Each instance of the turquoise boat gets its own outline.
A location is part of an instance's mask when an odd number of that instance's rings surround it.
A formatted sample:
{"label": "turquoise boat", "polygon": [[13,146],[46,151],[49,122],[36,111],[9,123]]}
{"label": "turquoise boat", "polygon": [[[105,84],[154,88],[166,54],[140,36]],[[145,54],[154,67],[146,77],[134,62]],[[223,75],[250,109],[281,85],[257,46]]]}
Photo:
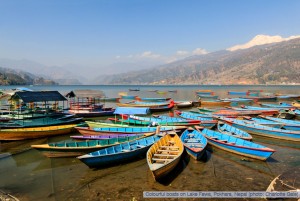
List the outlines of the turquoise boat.
{"label": "turquoise boat", "polygon": [[207,129],[198,127],[195,128],[203,135],[207,138],[209,144],[216,147],[224,150],[233,153],[260,160],[266,160],[276,151],[262,145],[245,140],[231,136],[223,134],[222,133]]}
{"label": "turquoise boat", "polygon": [[145,157],[148,150],[154,143],[160,139],[160,137],[156,135],[152,136],[130,142],[123,143],[90,153],[77,157],[81,162],[85,163],[88,167],[93,168],[100,168],[133,160],[141,156],[141,157]]}
{"label": "turquoise boat", "polygon": [[208,128],[211,128],[215,126],[217,122],[216,120],[215,120],[211,117],[206,117],[196,116],[189,113],[186,113],[181,111],[175,110],[177,111],[174,111],[177,115],[183,118],[191,120],[200,120],[199,126],[200,125]]}
{"label": "turquoise boat", "polygon": [[227,135],[232,136],[246,140],[250,140],[250,141],[252,140],[252,136],[248,133],[244,131],[229,125],[229,124],[224,123],[219,121],[217,127],[217,128],[219,132]]}
{"label": "turquoise boat", "polygon": [[275,138],[286,140],[295,141],[300,141],[300,131],[296,131],[281,129],[262,125],[252,122],[234,119],[224,118],[221,119],[225,121],[229,124],[233,126],[243,130],[249,133],[266,137]]}
{"label": "turquoise boat", "polygon": [[44,155],[51,158],[54,157],[74,157],[89,153],[98,150],[115,145],[122,143],[139,139],[145,137],[141,135],[136,135],[134,136],[127,136],[123,137],[109,138],[99,140],[95,140],[73,141],[65,141],[53,143],[36,145],[31,145],[31,147],[39,151]]}
{"label": "turquoise boat", "polygon": [[260,116],[261,118],[269,120],[283,124],[283,128],[287,129],[288,130],[293,130],[300,131],[300,121],[292,120],[290,120],[278,118],[267,116]]}
{"label": "turquoise boat", "polygon": [[192,129],[194,128],[188,128],[190,129],[186,129],[181,135],[180,138],[182,142],[185,147],[185,149],[190,156],[196,160],[200,160],[204,153],[205,153],[205,149],[207,145],[207,140],[199,131]]}

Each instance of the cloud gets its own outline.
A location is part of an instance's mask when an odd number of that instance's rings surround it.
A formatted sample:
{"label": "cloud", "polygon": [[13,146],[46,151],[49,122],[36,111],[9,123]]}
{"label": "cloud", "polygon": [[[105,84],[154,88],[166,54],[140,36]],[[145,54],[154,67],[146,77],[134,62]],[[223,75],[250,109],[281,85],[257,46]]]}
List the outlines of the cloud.
{"label": "cloud", "polygon": [[194,55],[201,55],[206,54],[209,52],[206,50],[201,48],[197,48],[191,53]]}
{"label": "cloud", "polygon": [[178,50],[176,53],[176,55],[180,56],[184,56],[189,55],[189,52],[188,51]]}
{"label": "cloud", "polygon": [[201,55],[206,54],[209,52],[208,51],[202,48],[197,48],[192,51],[183,50],[179,50],[174,53],[175,54],[167,55],[161,55],[153,52],[149,50],[141,53],[133,54],[126,56],[116,56],[115,59],[119,60],[121,59],[128,62],[128,61],[133,62],[144,62],[142,61],[154,62],[163,64],[164,63],[169,63],[186,58],[187,57],[195,55]]}
{"label": "cloud", "polygon": [[160,56],[162,55],[152,53],[151,51],[146,51],[141,54],[137,56],[139,57],[144,58],[150,58],[154,59],[162,57]]}
{"label": "cloud", "polygon": [[233,51],[241,49],[246,49],[254,46],[268,44],[274,43],[291,40],[292,39],[299,38],[300,36],[291,36],[287,38],[284,38],[278,35],[274,36],[266,35],[264,35],[261,34],[256,36],[248,42],[243,44],[237,45],[229,48],[226,50]]}

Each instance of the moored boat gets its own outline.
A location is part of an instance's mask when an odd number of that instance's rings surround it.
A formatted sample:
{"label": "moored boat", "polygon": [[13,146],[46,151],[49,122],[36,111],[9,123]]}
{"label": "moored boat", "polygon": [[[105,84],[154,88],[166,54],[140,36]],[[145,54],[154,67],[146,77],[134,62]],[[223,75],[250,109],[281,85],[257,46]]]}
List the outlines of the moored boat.
{"label": "moored boat", "polygon": [[218,124],[217,128],[219,132],[227,135],[237,137],[235,138],[240,138],[246,140],[252,140],[252,136],[248,133],[244,131],[229,125],[229,124],[224,123],[219,121]]}
{"label": "moored boat", "polygon": [[231,102],[230,101],[214,100],[209,100],[203,101],[205,100],[200,100],[200,106],[203,107],[203,106],[206,107],[221,107],[230,106]]}
{"label": "moored boat", "polygon": [[197,130],[207,138],[209,144],[218,148],[237,154],[245,156],[251,158],[262,160],[266,160],[276,151],[274,150],[269,148],[249,141],[238,138],[220,133],[215,131],[203,128],[196,127]]}
{"label": "moored boat", "polygon": [[265,126],[255,123],[247,121],[226,118],[222,117],[222,120],[233,126],[243,130],[249,133],[266,137],[276,138],[281,139],[293,141],[300,141],[300,131],[295,131],[282,129]]}
{"label": "moored boat", "polygon": [[160,137],[156,135],[155,136],[151,136],[146,138],[141,139],[130,142],[124,143],[114,146],[100,150],[84,155],[77,157],[80,161],[84,163],[91,168],[99,168],[110,165],[117,164],[131,160],[132,160],[140,156],[145,156],[147,151],[151,145],[157,141]]}
{"label": "moored boat", "polygon": [[183,144],[177,134],[167,134],[164,136],[152,145],[147,152],[147,153],[146,157],[148,165],[155,180],[158,180],[162,178],[167,175],[176,167],[180,160],[182,154],[184,150],[184,148]]}
{"label": "moored boat", "polygon": [[198,132],[200,131],[195,130],[192,128],[188,128],[181,134],[180,138],[184,145],[185,149],[190,156],[196,160],[200,160],[204,153],[205,153],[205,149],[207,145],[207,140],[203,135]]}
{"label": "moored boat", "polygon": [[145,137],[140,135],[137,135],[133,136],[127,136],[123,137],[121,136],[113,138],[109,138],[98,140],[88,140],[80,141],[64,142],[66,141],[53,143],[36,145],[31,145],[31,147],[40,151],[44,155],[48,157],[73,157],[78,156],[92,152],[98,150],[118,144],[134,140]]}
{"label": "moored boat", "polygon": [[172,130],[172,128],[168,128],[152,127],[99,127],[95,128],[81,127],[74,127],[83,135],[109,135],[113,133],[126,134],[134,133],[139,134],[143,133],[144,134],[150,134],[159,133],[159,131],[168,131]]}
{"label": "moored boat", "polygon": [[32,127],[26,128],[20,128],[4,129],[0,129],[0,140],[21,140],[38,138],[47,137],[58,135],[62,135],[67,134],[73,131],[76,124],[71,124],[69,125],[62,125],[50,126],[36,127],[30,128]]}

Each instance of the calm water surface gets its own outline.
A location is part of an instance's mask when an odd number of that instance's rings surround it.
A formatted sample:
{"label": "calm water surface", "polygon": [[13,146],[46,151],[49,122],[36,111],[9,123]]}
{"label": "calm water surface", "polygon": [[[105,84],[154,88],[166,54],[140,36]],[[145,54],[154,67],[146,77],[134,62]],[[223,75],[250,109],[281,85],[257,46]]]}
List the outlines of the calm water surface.
{"label": "calm water surface", "polygon": [[[0,144],[0,150],[3,156],[0,160],[0,190],[13,195],[23,201],[53,200],[144,200],[142,191],[251,191],[264,191],[275,177],[286,172],[292,173],[300,168],[300,143],[296,143],[268,138],[254,137],[253,141],[269,147],[277,151],[265,162],[249,159],[214,148],[209,147],[202,161],[195,161],[184,155],[179,165],[169,178],[162,183],[155,182],[149,170],[146,160],[142,158],[126,164],[96,170],[92,170],[75,158],[46,158],[38,151],[30,149],[30,145],[46,143],[69,139],[68,136],[51,137],[53,138],[3,143]],[[267,92],[272,92],[290,94],[300,94],[300,86],[34,86],[29,88],[36,90],[57,90],[63,94],[76,89],[96,89],[103,90],[107,97],[116,97],[120,91],[143,97],[171,97],[175,100],[196,100],[195,91],[199,89],[210,89],[223,98],[227,97],[227,91],[245,91],[249,89],[261,89]],[[177,93],[170,92],[165,95],[159,95],[148,90],[156,90],[167,91],[177,89]],[[140,88],[139,92],[129,92],[128,88]],[[295,179],[299,179],[299,175],[294,175]],[[114,106],[113,102],[108,104]],[[5,88],[15,88],[11,86]]]}

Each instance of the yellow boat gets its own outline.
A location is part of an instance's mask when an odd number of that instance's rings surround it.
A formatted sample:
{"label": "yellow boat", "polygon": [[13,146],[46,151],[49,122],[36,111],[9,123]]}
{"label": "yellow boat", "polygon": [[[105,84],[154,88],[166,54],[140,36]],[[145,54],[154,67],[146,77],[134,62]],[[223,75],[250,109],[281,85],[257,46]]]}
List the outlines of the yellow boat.
{"label": "yellow boat", "polygon": [[164,136],[158,141],[151,146],[147,153],[147,162],[150,169],[155,180],[159,180],[161,178],[165,176],[174,169],[179,162],[182,154],[184,150],[184,148],[183,144],[180,139],[176,133],[169,133]]}
{"label": "yellow boat", "polygon": [[206,101],[200,101],[200,106],[203,107],[203,106],[210,107],[221,107],[230,106],[231,102],[229,101],[213,100],[209,101],[210,100]]}
{"label": "yellow boat", "polygon": [[299,108],[300,108],[300,103],[294,102],[292,102],[292,106]]}
{"label": "yellow boat", "polygon": [[57,135],[62,135],[70,133],[75,130],[74,127],[78,125],[76,124],[71,124],[67,125],[61,125],[51,126],[37,127],[21,128],[5,129],[1,129],[0,132],[0,140],[21,140],[39,138],[52,136]]}

